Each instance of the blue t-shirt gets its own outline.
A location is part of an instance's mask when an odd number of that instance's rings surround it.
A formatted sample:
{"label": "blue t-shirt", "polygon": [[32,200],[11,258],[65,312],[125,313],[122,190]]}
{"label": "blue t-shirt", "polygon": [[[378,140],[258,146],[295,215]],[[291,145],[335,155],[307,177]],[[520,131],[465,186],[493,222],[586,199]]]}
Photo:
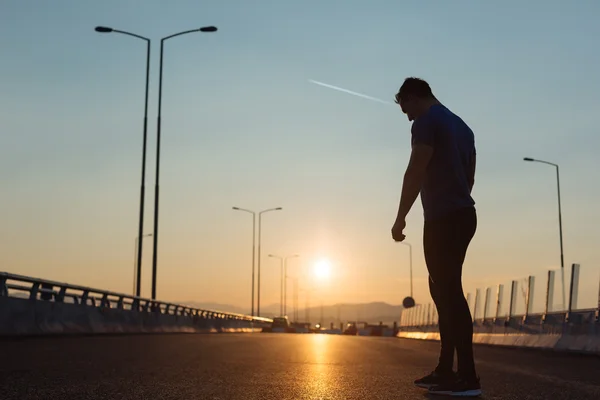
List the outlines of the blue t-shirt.
{"label": "blue t-shirt", "polygon": [[471,162],[476,153],[474,137],[474,133],[463,120],[441,104],[435,104],[426,113],[414,120],[411,130],[412,136],[412,144],[425,144],[433,147],[434,151],[426,172],[425,179],[420,192],[424,213],[425,220],[432,220],[440,218],[453,211],[474,206],[475,203],[470,193],[469,174]]}

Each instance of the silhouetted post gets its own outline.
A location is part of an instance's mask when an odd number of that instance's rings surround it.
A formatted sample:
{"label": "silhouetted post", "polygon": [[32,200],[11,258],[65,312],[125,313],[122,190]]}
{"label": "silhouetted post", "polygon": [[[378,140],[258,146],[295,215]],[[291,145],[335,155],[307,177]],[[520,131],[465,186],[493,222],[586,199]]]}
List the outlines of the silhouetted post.
{"label": "silhouetted post", "polygon": [[292,254],[294,255],[289,255],[284,258],[284,271],[283,302],[283,314],[287,316],[287,282],[288,278],[287,271],[287,260],[290,258],[300,257],[299,256],[298,254]]}
{"label": "silhouetted post", "polygon": [[260,316],[260,309],[261,287],[261,251],[262,229],[262,214],[273,211],[277,211],[282,210],[282,207],[277,207],[275,208],[267,209],[259,212],[258,232],[258,265],[257,278],[258,282],[257,286],[257,316],[261,317]]}
{"label": "silhouetted post", "polygon": [[565,281],[564,278],[564,260],[563,243],[562,220],[561,205],[560,182],[559,168],[558,164],[553,163],[528,157],[524,157],[524,161],[533,162],[537,162],[549,165],[554,166],[556,170],[557,187],[558,207],[559,231],[560,254],[561,264],[562,295],[563,305],[563,310],[565,309],[566,303]]}
{"label": "silhouetted post", "polygon": [[160,52],[159,77],[158,107],[157,122],[156,155],[155,188],[154,199],[154,216],[153,249],[152,283],[152,300],[156,299],[157,273],[158,230],[159,210],[159,188],[160,166],[161,127],[162,95],[163,60],[164,42],[169,39],[189,33],[200,32],[213,32],[217,31],[217,28],[213,26],[202,27],[202,28],[185,31],[170,35],[161,39]]}
{"label": "silhouetted post", "polygon": [[253,218],[252,229],[252,263],[251,294],[251,316],[254,316],[255,292],[254,293],[255,283],[255,266],[256,234],[256,212],[250,210],[237,207],[232,207],[233,210],[241,211],[251,213]]}
{"label": "silhouetted post", "polygon": [[141,291],[141,275],[143,239],[144,221],[145,189],[145,183],[147,136],[148,104],[149,81],[150,69],[150,62],[151,40],[145,37],[136,34],[107,27],[99,26],[94,29],[101,33],[109,33],[113,32],[122,34],[137,38],[145,41],[147,49],[146,53],[146,66],[145,89],[144,109],[143,130],[142,162],[141,175],[140,198],[139,221],[137,241],[137,284],[135,289],[135,293],[139,298]]}
{"label": "silhouetted post", "polygon": [[[139,246],[138,246],[141,241],[139,237],[135,237],[134,256],[134,270],[133,291],[133,295],[139,297],[140,297],[139,291],[140,289],[140,280],[138,279],[141,269],[139,262],[138,256]],[[152,236],[152,234],[147,234],[142,237],[143,238]]]}
{"label": "silhouetted post", "polygon": [[276,255],[270,254],[269,253],[268,257],[275,258],[279,259],[280,263],[280,316],[284,316],[284,309],[283,300],[284,292],[283,294],[284,288],[284,258]]}

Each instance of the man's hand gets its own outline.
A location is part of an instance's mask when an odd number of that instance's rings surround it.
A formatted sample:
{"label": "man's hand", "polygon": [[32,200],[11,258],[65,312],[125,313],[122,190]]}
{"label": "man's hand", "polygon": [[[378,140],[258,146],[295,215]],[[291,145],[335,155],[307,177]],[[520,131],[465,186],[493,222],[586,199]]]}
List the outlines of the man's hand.
{"label": "man's hand", "polygon": [[404,228],[406,227],[406,223],[404,219],[399,219],[398,221],[397,219],[391,231],[392,235],[392,238],[397,242],[401,242],[405,239],[405,235],[403,233]]}

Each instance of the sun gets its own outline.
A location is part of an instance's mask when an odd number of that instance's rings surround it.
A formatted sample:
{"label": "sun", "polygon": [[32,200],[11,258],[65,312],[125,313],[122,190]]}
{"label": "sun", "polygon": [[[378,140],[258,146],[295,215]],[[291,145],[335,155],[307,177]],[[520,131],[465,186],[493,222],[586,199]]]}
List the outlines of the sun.
{"label": "sun", "polygon": [[331,264],[329,260],[323,259],[321,260],[320,260],[315,263],[313,271],[316,278],[320,280],[324,280],[328,279],[331,273]]}

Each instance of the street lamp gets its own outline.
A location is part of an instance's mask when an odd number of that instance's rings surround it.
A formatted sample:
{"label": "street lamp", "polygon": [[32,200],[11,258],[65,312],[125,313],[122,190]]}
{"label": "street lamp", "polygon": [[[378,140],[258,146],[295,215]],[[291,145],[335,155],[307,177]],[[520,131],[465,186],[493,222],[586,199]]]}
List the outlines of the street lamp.
{"label": "street lamp", "polygon": [[564,272],[564,261],[563,242],[562,223],[561,202],[560,187],[559,168],[558,164],[553,163],[528,157],[526,157],[522,160],[529,162],[536,162],[554,166],[556,170],[557,188],[558,206],[559,228],[560,253],[561,265],[562,294],[563,305],[563,309],[565,309],[566,299],[565,287]]}
{"label": "street lamp", "polygon": [[271,254],[269,254],[268,257],[276,258],[281,261],[281,281],[280,285],[281,289],[280,302],[280,310],[281,316],[287,316],[287,281],[288,277],[287,272],[287,260],[290,258],[300,257],[296,254],[290,255],[283,257]]}
{"label": "street lamp", "polygon": [[150,73],[150,58],[151,40],[142,36],[128,32],[114,29],[109,27],[97,26],[94,31],[101,33],[119,33],[140,39],[146,41],[147,46],[146,69],[145,95],[144,108],[143,135],[142,162],[140,200],[139,221],[138,234],[137,255],[137,286],[135,290],[136,296],[140,297],[141,287],[141,280],[142,250],[144,223],[145,184],[146,158],[147,136],[148,104],[149,75]]}
{"label": "street lamp", "polygon": [[310,287],[307,283],[307,288],[300,288],[299,287],[298,292],[304,292],[305,294],[305,321],[303,322],[306,322],[310,324],[310,293],[314,291],[314,287]]}
{"label": "street lamp", "polygon": [[298,277],[294,277],[292,278],[293,282],[293,314],[294,322],[298,322]]}
{"label": "street lamp", "polygon": [[256,237],[256,212],[250,210],[237,207],[232,207],[233,210],[245,212],[252,214],[253,219],[252,228],[252,263],[251,294],[251,316],[254,316],[254,303],[255,295],[254,291],[255,285],[255,259]]}
{"label": "street lamp", "polygon": [[271,254],[268,254],[268,257],[275,258],[279,259],[280,261],[280,312],[279,316],[284,316],[284,308],[283,304],[284,292],[284,259],[283,257]]}
{"label": "street lamp", "polygon": [[202,28],[179,32],[163,38],[161,39],[160,52],[159,79],[158,107],[157,122],[157,130],[156,161],[155,184],[154,213],[153,251],[152,285],[152,299],[156,300],[157,266],[158,231],[159,203],[159,184],[160,162],[161,128],[162,93],[163,61],[164,42],[169,39],[189,33],[202,32],[213,32],[217,31],[217,28],[213,26],[207,26]]}
{"label": "street lamp", "polygon": [[[135,238],[134,249],[134,273],[133,288],[133,292],[134,296],[140,297],[140,295],[136,293],[136,287],[138,287],[137,282],[139,282],[139,273],[138,271],[136,275],[137,259],[138,254],[137,253],[138,245],[140,241],[139,236]],[[143,235],[142,238],[148,237],[152,236],[151,232],[150,234]]]}
{"label": "street lamp", "polygon": [[284,258],[284,278],[283,301],[284,307],[283,312],[284,310],[284,315],[287,315],[287,281],[288,277],[287,272],[287,260],[290,258],[296,258],[300,256],[297,254],[292,254],[294,255],[289,255]]}
{"label": "street lamp", "polygon": [[410,266],[410,297],[406,297],[403,301],[403,305],[405,308],[409,308],[414,307],[415,303],[413,295],[413,263],[412,250],[412,246],[410,243],[406,242],[398,242],[404,245],[408,246],[409,250]]}
{"label": "street lamp", "polygon": [[[253,218],[253,226],[252,230],[253,234],[252,245],[252,290],[251,288],[252,298],[251,313],[254,317],[254,311],[255,297],[254,293],[255,283],[255,253],[256,231],[255,227],[256,223],[256,216],[257,212],[251,210],[238,207],[232,207],[233,210],[245,212],[252,214]],[[258,300],[257,315],[260,316],[260,253],[261,219],[262,214],[267,212],[274,211],[282,210],[281,207],[274,208],[268,209],[258,212],[259,218],[259,229],[258,262]]]}
{"label": "street lamp", "polygon": [[259,215],[258,222],[258,262],[257,281],[258,279],[257,288],[257,316],[261,317],[260,316],[260,307],[261,285],[261,249],[262,227],[262,214],[273,211],[277,211],[282,210],[282,207],[275,207],[277,208],[272,208],[261,211],[257,214]]}

